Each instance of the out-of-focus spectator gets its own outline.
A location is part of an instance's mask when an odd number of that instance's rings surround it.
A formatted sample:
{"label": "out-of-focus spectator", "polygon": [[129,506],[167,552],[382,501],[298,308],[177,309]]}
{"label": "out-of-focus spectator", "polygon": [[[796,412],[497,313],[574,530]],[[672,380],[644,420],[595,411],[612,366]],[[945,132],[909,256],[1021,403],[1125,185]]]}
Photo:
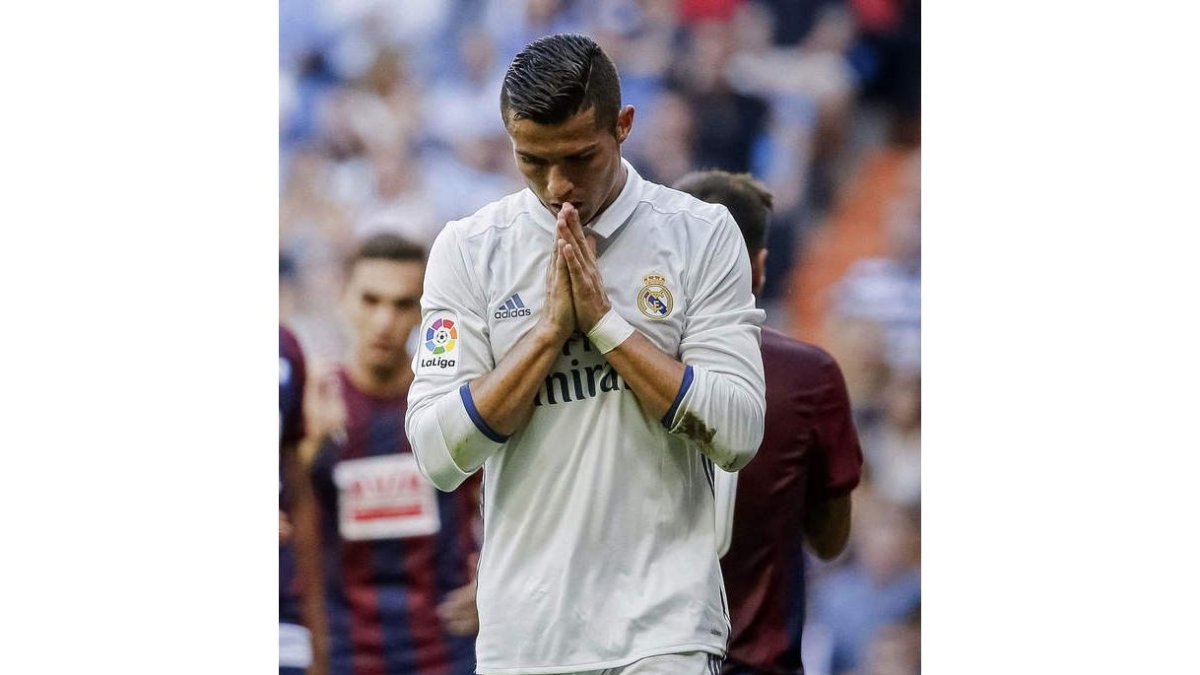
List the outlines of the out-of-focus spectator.
{"label": "out-of-focus spectator", "polygon": [[469,26],[462,30],[453,71],[457,76],[435,82],[424,100],[425,142],[422,160],[426,175],[437,178],[426,183],[426,191],[433,204],[437,231],[448,221],[461,217],[519,188],[519,179],[512,168],[511,149],[506,132],[498,115],[498,94],[503,76],[503,66],[496,60],[494,40],[482,28]]}
{"label": "out-of-focus spectator", "polygon": [[[633,106],[643,113],[654,97],[662,91],[678,44],[680,24],[676,11],[675,0],[606,0],[598,4],[595,13],[597,42],[612,57],[620,75],[623,103]],[[635,133],[627,142],[628,147],[634,148],[645,136]]]}
{"label": "out-of-focus spectator", "polygon": [[919,508],[921,496],[921,382],[919,373],[902,371],[894,373],[884,389],[882,419],[868,426],[863,432],[867,458],[869,479],[880,495],[889,501],[910,508]]}
{"label": "out-of-focus spectator", "polygon": [[587,14],[588,2],[581,0],[483,0],[482,22],[487,31],[495,37],[500,51],[505,61],[520,51],[526,44],[539,37],[552,34],[585,32],[589,23]]}
{"label": "out-of-focus spectator", "polygon": [[[444,36],[454,0],[423,0],[419,2],[395,2],[391,0],[322,1],[323,22],[332,28],[333,35],[327,50],[327,55],[340,77],[349,80],[357,78],[367,70],[382,50],[399,48],[419,59],[436,56],[440,39]],[[425,63],[419,63],[421,71],[427,67]]]}
{"label": "out-of-focus spectator", "polygon": [[891,375],[887,364],[884,328],[877,322],[866,319],[833,315],[826,322],[826,334],[830,351],[841,364],[851,398],[854,403],[855,421],[859,428],[865,431],[872,428],[882,415],[884,406],[883,391]]}
{"label": "out-of-focus spectator", "polygon": [[495,42],[488,33],[478,27],[465,27],[460,36],[453,70],[454,76],[435,81],[421,99],[424,112],[423,132],[431,141],[450,148],[460,141],[496,134],[504,134],[504,128],[498,116],[498,94],[503,78],[503,66],[496,57]]}
{"label": "out-of-focus spectator", "polygon": [[696,162],[700,167],[722,169],[734,172],[753,172],[752,155],[767,125],[769,110],[767,102],[757,95],[739,93],[728,80],[727,65],[735,47],[734,32],[730,22],[711,19],[705,19],[691,26],[690,37],[687,48],[676,62],[672,78],[686,95],[695,117],[695,144]]}
{"label": "out-of-focus spectator", "polygon": [[729,58],[727,79],[740,91],[770,100],[774,118],[772,135],[778,147],[773,152],[801,155],[787,162],[787,155],[774,158],[775,167],[765,169],[773,188],[788,186],[790,191],[781,193],[781,210],[788,211],[800,205],[800,189],[813,207],[824,211],[833,199],[833,182],[846,138],[850,109],[857,86],[854,72],[846,57],[855,34],[853,20],[847,11],[838,4],[824,4],[814,14],[810,31],[798,45],[778,46],[771,42],[775,18],[766,7],[757,3],[747,3],[738,10],[733,22],[738,50]]}
{"label": "out-of-focus spectator", "polygon": [[919,194],[907,194],[893,201],[886,223],[888,255],[859,261],[852,266],[836,290],[835,312],[839,317],[876,322],[884,329],[886,363],[891,369],[914,370],[920,366],[921,285],[920,280],[920,213]]}
{"label": "out-of-focus spectator", "polygon": [[920,675],[920,617],[919,609],[904,621],[885,625],[877,630],[869,643],[863,664],[854,675]]}
{"label": "out-of-focus spectator", "polygon": [[849,4],[859,27],[860,36],[852,54],[852,61],[870,99],[881,101],[891,108],[890,135],[893,142],[911,144],[919,142],[920,90],[920,46],[921,0],[850,0]]}
{"label": "out-of-focus spectator", "polygon": [[832,662],[829,671],[835,675],[854,671],[864,660],[870,640],[880,627],[905,619],[920,605],[919,537],[916,514],[860,491],[856,500],[851,538],[852,558],[850,563],[836,568],[817,578],[813,586],[812,622],[822,625],[832,639]]}
{"label": "out-of-focus spectator", "polygon": [[354,231],[355,237],[362,238],[381,232],[390,232],[404,237],[428,248],[444,223],[437,222],[435,208],[423,179],[423,174],[415,168],[406,152],[399,148],[384,148],[372,153],[371,160],[374,182],[374,189],[357,210]]}
{"label": "out-of-focus spectator", "polygon": [[671,184],[692,170],[696,164],[693,149],[695,134],[695,123],[693,109],[684,96],[674,91],[664,91],[653,102],[646,114],[645,124],[646,128],[643,142],[631,149],[630,156],[647,179],[662,184]]}

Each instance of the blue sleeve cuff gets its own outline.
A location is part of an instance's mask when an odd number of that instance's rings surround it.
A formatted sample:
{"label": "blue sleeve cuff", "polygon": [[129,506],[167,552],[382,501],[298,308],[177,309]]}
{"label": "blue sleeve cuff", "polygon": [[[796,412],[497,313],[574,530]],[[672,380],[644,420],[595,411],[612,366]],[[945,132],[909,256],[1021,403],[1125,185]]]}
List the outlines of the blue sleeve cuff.
{"label": "blue sleeve cuff", "polygon": [[671,406],[660,422],[669,430],[672,428],[675,415],[685,395],[691,386],[693,378],[693,371],[691,365],[685,367],[685,371],[680,388]]}
{"label": "blue sleeve cuff", "polygon": [[508,438],[507,436],[502,436],[489,426],[479,413],[476,407],[471,394],[468,383],[464,383],[459,390],[460,395],[468,415],[479,431],[492,441],[499,443],[505,442]]}

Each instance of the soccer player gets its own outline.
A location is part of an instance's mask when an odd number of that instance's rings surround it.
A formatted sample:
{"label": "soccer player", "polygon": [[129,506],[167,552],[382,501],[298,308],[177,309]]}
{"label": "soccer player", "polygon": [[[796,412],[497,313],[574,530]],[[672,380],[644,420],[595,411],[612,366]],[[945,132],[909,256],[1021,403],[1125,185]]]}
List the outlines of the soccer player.
{"label": "soccer player", "polygon": [[[754,462],[735,476],[717,473],[718,496],[736,494],[732,509],[722,509],[733,519],[728,551],[720,560],[731,607],[733,628],[729,656],[723,666],[724,675],[803,673],[800,644],[805,605],[802,538],[821,559],[832,559],[845,548],[850,528],[850,493],[860,480],[862,455],[843,376],[835,360],[823,350],[764,327],[762,334],[762,355],[766,376],[766,415],[764,439]],[[685,175],[673,186],[705,201],[726,205],[740,227],[749,253],[756,295],[765,283],[765,233],[772,206],[772,195],[749,175],[706,170]]]}
{"label": "soccer player", "polygon": [[[319,623],[320,606],[314,597],[316,568],[316,537],[304,535],[312,531],[315,520],[311,490],[305,477],[298,454],[298,446],[304,436],[303,405],[307,371],[302,350],[294,335],[280,325],[279,360],[280,468],[279,497],[280,519],[279,577],[280,581],[279,630],[279,663],[281,675],[303,675],[314,662],[314,651],[318,657],[323,653],[323,641]],[[300,533],[296,533],[292,522],[302,525]]]}
{"label": "soccer player", "polygon": [[751,460],[761,440],[764,408],[759,336],[763,313],[754,307],[749,263],[739,230],[726,209],[644,180],[619,154],[633,127],[634,108],[622,105],[615,65],[590,38],[578,35],[552,35],[530,43],[511,61],[501,90],[500,110],[527,188],[484,207],[472,216],[448,223],[432,247],[422,300],[423,325],[406,425],[422,470],[440,489],[451,490],[483,466],[484,534],[478,578],[478,673],[712,674],[725,651],[729,625],[715,543],[713,465],[735,472]]}
{"label": "soccer player", "polygon": [[478,514],[478,497],[470,484],[453,493],[439,493],[420,475],[403,426],[412,374],[407,341],[420,319],[419,299],[425,258],[423,249],[393,234],[379,234],[366,239],[348,261],[344,308],[352,343],[351,357],[317,391],[315,410],[318,446],[312,459],[311,477],[321,512],[322,579],[329,636],[328,663],[330,675],[458,675],[474,672],[474,560],[477,544],[473,523]]}

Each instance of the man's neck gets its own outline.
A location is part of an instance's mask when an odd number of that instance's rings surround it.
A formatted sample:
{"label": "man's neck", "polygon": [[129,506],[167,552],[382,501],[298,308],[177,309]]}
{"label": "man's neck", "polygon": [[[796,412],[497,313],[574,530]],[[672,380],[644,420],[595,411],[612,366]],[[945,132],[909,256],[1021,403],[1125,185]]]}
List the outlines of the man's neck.
{"label": "man's neck", "polygon": [[621,193],[628,179],[628,171],[625,166],[623,161],[618,160],[620,163],[619,170],[620,176],[618,180],[603,203],[589,221],[583,225],[587,225],[598,220],[607,209],[617,198]]}

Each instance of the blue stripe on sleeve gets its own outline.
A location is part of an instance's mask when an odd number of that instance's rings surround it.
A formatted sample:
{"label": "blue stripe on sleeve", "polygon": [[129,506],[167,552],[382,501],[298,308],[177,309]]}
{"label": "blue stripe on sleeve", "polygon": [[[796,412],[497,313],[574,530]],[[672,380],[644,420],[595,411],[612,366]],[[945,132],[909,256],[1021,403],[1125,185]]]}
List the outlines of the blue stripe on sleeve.
{"label": "blue stripe on sleeve", "polygon": [[491,428],[479,413],[476,407],[471,394],[468,383],[464,383],[459,390],[460,396],[470,418],[481,433],[491,440],[498,443],[502,443],[506,441],[508,437],[501,435]]}
{"label": "blue stripe on sleeve", "polygon": [[693,377],[693,371],[690,365],[686,367],[680,388],[671,406],[662,419],[661,422],[668,430],[671,429],[673,420],[679,406],[692,383]]}

